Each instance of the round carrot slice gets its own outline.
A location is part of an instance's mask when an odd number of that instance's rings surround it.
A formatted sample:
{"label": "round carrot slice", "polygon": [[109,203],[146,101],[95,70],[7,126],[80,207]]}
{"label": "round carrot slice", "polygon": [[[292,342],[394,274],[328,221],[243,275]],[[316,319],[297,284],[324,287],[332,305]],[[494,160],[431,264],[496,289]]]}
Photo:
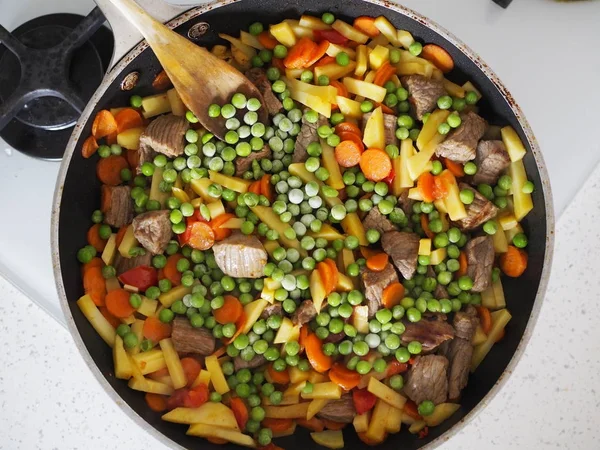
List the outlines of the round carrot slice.
{"label": "round carrot slice", "polygon": [[102,110],[97,113],[92,126],[92,134],[95,139],[100,139],[107,136],[112,134],[117,133],[117,124],[114,117],[109,110]]}
{"label": "round carrot slice", "polygon": [[210,249],[213,245],[215,241],[215,237],[214,232],[209,225],[203,222],[195,222],[192,226],[191,230],[191,234],[188,243],[191,247],[202,251]]}
{"label": "round carrot slice", "polygon": [[337,145],[335,149],[335,156],[336,160],[340,166],[347,168],[353,167],[360,163],[362,154],[361,149],[354,140],[344,140]]}
{"label": "round carrot slice", "polygon": [[380,149],[368,149],[360,156],[360,167],[367,179],[375,182],[380,181],[388,177],[391,172],[392,168],[391,160],[386,152]]}
{"label": "round carrot slice", "polygon": [[129,167],[127,160],[123,156],[117,155],[113,155],[103,158],[98,161],[96,173],[98,178],[102,183],[111,186],[116,186],[120,185],[122,181],[121,176],[121,171]]}

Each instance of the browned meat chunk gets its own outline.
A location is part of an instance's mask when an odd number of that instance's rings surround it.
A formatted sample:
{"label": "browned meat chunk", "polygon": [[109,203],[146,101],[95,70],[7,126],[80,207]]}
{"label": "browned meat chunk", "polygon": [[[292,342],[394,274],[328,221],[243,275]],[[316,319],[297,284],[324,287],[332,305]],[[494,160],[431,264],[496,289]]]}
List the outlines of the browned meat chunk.
{"label": "browned meat chunk", "polygon": [[425,353],[430,353],[438,347],[444,342],[454,337],[454,329],[445,319],[445,315],[431,314],[424,314],[419,322],[414,322],[405,321],[405,332],[402,334],[401,339],[404,345],[408,345],[411,341],[419,341],[422,345],[422,351]]}
{"label": "browned meat chunk", "polygon": [[339,333],[329,333],[329,335],[322,341],[325,343],[329,343],[329,342],[333,343],[337,343],[344,339],[346,335],[343,331]]}
{"label": "browned meat chunk", "polygon": [[183,154],[185,145],[185,136],[186,132],[189,128],[189,123],[186,118],[169,114],[158,117],[152,121],[140,137],[140,167],[143,162],[142,155],[143,153],[145,161],[154,156],[154,152],[161,153],[169,157],[176,157]]}
{"label": "browned meat chunk", "polygon": [[448,361],[446,357],[437,355],[418,356],[407,375],[404,389],[404,393],[413,401],[418,405],[427,399],[437,405],[446,401],[448,394],[448,382],[447,375]]}
{"label": "browned meat chunk", "polygon": [[251,170],[253,160],[261,161],[260,160],[265,158],[270,160],[272,153],[270,148],[268,145],[264,145],[264,147],[259,151],[250,153],[247,157],[237,157],[235,160],[235,175],[239,177],[243,176],[244,173]]}
{"label": "browned meat chunk", "polygon": [[304,116],[302,118],[302,125],[299,133],[296,139],[294,151],[292,159],[293,163],[304,162],[308,159],[307,147],[313,142],[319,141],[319,137],[317,131],[318,127],[322,125],[326,125],[328,122],[324,116],[320,115],[317,123],[312,123],[306,120]]}
{"label": "browned meat chunk", "polygon": [[132,222],[134,209],[133,201],[131,197],[131,188],[128,186],[115,186],[117,187],[103,185],[101,190],[102,196],[101,205],[108,205],[108,209],[104,211],[104,216],[105,222],[113,227],[119,228]]}
{"label": "browned meat chunk", "polygon": [[260,68],[252,68],[245,73],[246,77],[254,84],[263,96],[265,107],[270,115],[276,115],[283,107],[282,103],[276,96],[272,89],[271,83],[269,81],[264,70]]}
{"label": "browned meat chunk", "polygon": [[151,265],[152,255],[148,251],[143,255],[138,256],[130,258],[123,258],[117,251],[113,264],[116,270],[117,276],[131,269],[144,265],[149,266]]}
{"label": "browned meat chunk", "polygon": [[501,174],[510,164],[510,159],[507,151],[502,141],[498,140],[492,140],[488,141],[480,141],[477,147],[475,162],[478,168],[477,172],[473,177],[473,184],[484,184],[495,185]]}
{"label": "browned meat chunk", "polygon": [[465,247],[465,251],[468,265],[467,272],[468,276],[473,280],[473,286],[471,290],[474,292],[483,292],[491,283],[491,276],[493,267],[495,251],[494,252],[493,241],[490,236],[481,236],[470,240]]}
{"label": "browned meat chunk", "polygon": [[313,303],[312,300],[304,300],[297,308],[293,315],[291,319],[294,325],[303,325],[309,322],[317,316],[317,312]]}
{"label": "browned meat chunk", "polygon": [[462,311],[457,312],[454,317],[453,324],[454,325],[456,338],[460,338],[471,342],[479,322],[476,309],[473,306],[469,305]]}
{"label": "browned meat chunk", "polygon": [[246,368],[251,369],[261,366],[266,363],[266,358],[262,355],[255,355],[250,361],[246,361],[241,358],[241,356],[234,357],[234,368],[236,372]]}
{"label": "browned meat chunk", "polygon": [[401,78],[402,83],[407,89],[410,95],[409,100],[413,107],[416,116],[420,121],[425,114],[433,111],[436,107],[438,98],[447,94],[441,81],[427,78],[420,75],[410,75]]}
{"label": "browned meat chunk", "polygon": [[363,220],[363,225],[366,230],[370,229],[374,229],[378,231],[383,235],[385,232],[394,230],[396,229],[392,222],[379,211],[377,207],[371,209],[367,216]]}
{"label": "browned meat chunk", "polygon": [[497,215],[498,211],[497,207],[480,193],[467,184],[463,183],[459,183],[460,190],[468,189],[474,192],[474,201],[469,205],[464,205],[467,213],[467,217],[456,222],[457,226],[463,231],[467,231],[475,229],[482,225],[487,221],[493,218]]}
{"label": "browned meat chunk", "polygon": [[267,318],[273,315],[283,315],[283,308],[281,304],[279,303],[275,303],[267,306],[263,311],[260,316],[261,319],[269,319]]}
{"label": "browned meat chunk", "polygon": [[409,198],[408,195],[408,190],[406,190],[402,192],[402,193],[398,198],[398,204],[405,214],[409,217],[413,214],[413,206],[415,201]]}
{"label": "browned meat chunk", "polygon": [[162,210],[144,213],[134,218],[133,223],[134,236],[143,247],[153,254],[159,254],[163,253],[171,238],[172,234],[172,226],[169,217],[169,211]]}
{"label": "browned meat chunk", "polygon": [[[386,145],[398,145],[398,138],[396,137],[397,119],[396,115],[388,114],[383,114],[384,118],[385,142]],[[363,115],[362,124],[363,134],[367,123],[372,114],[373,113],[368,113]]]}
{"label": "browned meat chunk", "polygon": [[206,356],[212,354],[215,349],[215,339],[210,331],[204,328],[194,328],[186,317],[176,317],[173,322],[172,333],[171,337],[176,351],[180,353],[193,353]]}
{"label": "browned meat chunk", "polygon": [[476,155],[476,148],[486,129],[486,121],[474,112],[468,112],[461,115],[462,122],[460,126],[451,132],[443,142],[437,145],[436,152],[438,156],[447,158],[453,161],[463,163],[475,159]]}
{"label": "browned meat chunk", "polygon": [[379,272],[373,271],[365,267],[360,275],[364,286],[364,294],[367,301],[368,311],[369,309],[368,316],[370,318],[374,316],[381,306],[381,299],[383,290],[392,283],[398,282],[398,276],[392,265],[388,263],[384,270]]}
{"label": "browned meat chunk", "polygon": [[262,244],[256,236],[246,236],[240,233],[236,233],[231,236],[215,244],[213,248],[216,262],[219,267],[225,274],[233,277],[258,278],[263,276],[263,269],[267,261],[267,252]]}
{"label": "browned meat chunk", "polygon": [[320,410],[317,416],[321,418],[331,420],[340,423],[351,423],[356,415],[356,412],[353,400],[351,394],[344,394],[340,399],[329,401],[324,408]]}
{"label": "browned meat chunk", "polygon": [[460,338],[456,338],[440,348],[440,354],[448,359],[449,365],[447,372],[448,378],[448,399],[455,401],[460,397],[461,390],[467,385],[473,351],[473,347],[470,341]]}
{"label": "browned meat chunk", "polygon": [[381,239],[381,244],[383,249],[392,259],[396,267],[405,279],[411,279],[415,273],[417,264],[419,243],[420,239],[417,234],[408,232],[392,231],[385,232]]}

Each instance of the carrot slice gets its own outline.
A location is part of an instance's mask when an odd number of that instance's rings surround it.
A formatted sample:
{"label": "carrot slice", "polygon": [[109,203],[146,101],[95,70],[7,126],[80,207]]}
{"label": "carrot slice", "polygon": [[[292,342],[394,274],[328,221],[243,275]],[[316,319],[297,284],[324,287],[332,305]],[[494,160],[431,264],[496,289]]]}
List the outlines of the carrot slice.
{"label": "carrot slice", "polygon": [[381,252],[367,259],[366,264],[370,270],[379,272],[384,270],[387,265],[389,260],[389,256],[385,252]]}
{"label": "carrot slice", "polygon": [[143,120],[139,112],[132,108],[125,108],[117,113],[115,116],[115,120],[117,124],[118,134],[129,129],[134,128],[141,127],[143,124]]}
{"label": "carrot slice", "polygon": [[331,271],[333,278],[333,286],[332,290],[337,286],[339,279],[339,272],[336,264],[335,261],[330,258],[324,259],[324,263],[328,265]]}
{"label": "carrot slice", "polygon": [[272,58],[272,60],[271,64],[278,69],[282,73],[284,73],[286,68],[283,62],[283,59],[279,58]]}
{"label": "carrot slice", "polygon": [[130,296],[129,292],[123,289],[116,289],[112,291],[107,293],[105,298],[106,306],[109,312],[113,315],[118,318],[124,318],[129,316],[135,312],[135,308],[132,307],[129,300]]}
{"label": "carrot slice", "polygon": [[105,306],[99,306],[98,308],[101,313],[110,324],[116,329],[121,323],[121,321],[110,313]]}
{"label": "carrot slice", "polygon": [[467,274],[468,264],[467,258],[465,252],[461,251],[459,255],[458,262],[459,260],[459,269],[457,272],[457,277],[465,276]]}
{"label": "carrot slice", "polygon": [[425,172],[419,176],[417,183],[417,187],[424,201],[430,203],[434,201],[435,181],[434,176],[429,172]]}
{"label": "carrot slice", "polygon": [[166,397],[162,395],[150,393],[145,393],[145,400],[149,408],[153,411],[158,412],[162,412],[167,410],[167,404]]}
{"label": "carrot slice", "polygon": [[99,146],[95,138],[91,134],[84,142],[82,148],[82,156],[85,158],[89,158],[96,152],[99,147]]}
{"label": "carrot slice", "polygon": [[308,326],[301,326],[299,336],[298,342],[299,342],[301,348],[301,352],[304,351],[306,338],[308,337],[310,331]]}
{"label": "carrot slice", "polygon": [[435,238],[435,234],[430,230],[428,216],[425,214],[421,214],[420,219],[420,223],[422,228],[426,235],[429,239],[433,239]]}
{"label": "carrot slice", "polygon": [[352,140],[345,140],[341,142],[336,146],[335,151],[335,156],[336,160],[340,166],[347,168],[353,167],[360,163],[361,159],[362,152],[361,148],[357,144],[354,139]]}
{"label": "carrot slice", "polygon": [[85,293],[89,295],[97,306],[105,306],[106,288],[106,284],[103,276],[101,267],[96,266],[88,268],[84,273],[83,278],[84,289]]}
{"label": "carrot slice", "polygon": [[450,72],[454,67],[454,63],[453,59],[449,53],[443,48],[437,45],[433,44],[426,44],[423,48],[420,56],[425,59],[431,62],[440,70],[444,73]]}
{"label": "carrot slice", "polygon": [[[361,246],[359,250],[363,258],[367,259],[380,253],[380,251],[372,248]],[[372,195],[372,193],[370,193],[360,198],[370,198]]]}
{"label": "carrot slice", "polygon": [[270,377],[273,381],[273,383],[278,384],[285,385],[289,384],[290,380],[290,376],[288,370],[278,371],[274,369],[272,364],[268,364],[267,371]]}
{"label": "carrot slice", "polygon": [[386,105],[382,103],[374,102],[376,108],[377,107],[381,107],[384,114],[395,114],[394,110]]}
{"label": "carrot slice", "polygon": [[163,367],[163,368],[149,374],[147,376],[152,379],[159,381],[162,377],[170,375],[169,374],[168,369],[167,367]]}
{"label": "carrot slice", "polygon": [[434,176],[434,192],[433,196],[437,199],[443,199],[447,197],[451,183],[450,176],[454,181],[454,177],[451,172],[445,172],[437,176]]}
{"label": "carrot slice", "polygon": [[334,279],[334,275],[330,266],[324,262],[319,262],[316,267],[321,278],[327,294],[331,293],[335,287]]}
{"label": "carrot slice", "polygon": [[215,241],[220,241],[227,238],[231,235],[232,231],[231,229],[224,228],[220,227],[229,220],[235,217],[235,215],[230,213],[225,213],[213,219],[209,223],[209,225],[213,231],[215,239]]}
{"label": "carrot slice", "polygon": [[386,370],[386,377],[390,377],[394,375],[403,373],[407,371],[408,369],[408,364],[406,363],[400,363],[400,362],[396,360],[392,360],[389,364]]}
{"label": "carrot slice", "polygon": [[486,335],[490,333],[492,326],[492,321],[491,314],[488,308],[481,306],[476,306],[476,310],[477,310],[481,325],[483,331]]}
{"label": "carrot slice", "polygon": [[303,68],[307,66],[317,48],[317,44],[313,41],[307,38],[301,38],[295,45],[288,50],[288,54],[284,59],[284,64],[286,68],[295,69]]}
{"label": "carrot slice", "polygon": [[330,44],[328,41],[324,40],[317,44],[312,53],[304,67],[310,67],[318,61],[325,55]]}
{"label": "carrot slice", "polygon": [[330,369],[332,364],[332,360],[330,356],[324,354],[322,348],[322,341],[314,334],[309,334],[305,340],[305,348],[308,360],[313,368],[318,372],[325,372]]}
{"label": "carrot slice", "polygon": [[263,31],[257,36],[259,43],[267,49],[269,50],[273,50],[279,43],[271,34],[269,31]]}
{"label": "carrot slice", "polygon": [[373,83],[379,86],[383,86],[396,72],[396,68],[390,65],[389,61],[385,61],[377,70],[374,78]]}
{"label": "carrot slice", "polygon": [[119,133],[115,132],[110,134],[105,138],[106,140],[106,144],[108,145],[112,145],[117,143],[117,138],[118,134]]}
{"label": "carrot slice", "polygon": [[131,168],[135,168],[139,166],[140,158],[140,154],[141,153],[136,150],[127,150],[126,153],[126,158],[128,163]]}
{"label": "carrot slice", "polygon": [[189,240],[188,245],[193,248],[204,251],[210,249],[213,245],[215,241],[215,237],[213,231],[209,225],[203,222],[195,222],[192,226]]}
{"label": "carrot slice", "polygon": [[314,64],[314,67],[318,67],[330,64],[334,62],[335,62],[335,57],[329,56],[325,56],[322,58]]}
{"label": "carrot slice", "polygon": [[392,170],[392,167],[390,159],[387,153],[380,149],[368,149],[361,155],[360,162],[360,167],[367,179],[375,182],[380,181],[388,177]]}
{"label": "carrot slice", "polygon": [[509,244],[507,252],[501,255],[500,260],[500,267],[503,273],[511,277],[520,277],[526,269],[528,264],[528,254],[523,250]]}
{"label": "carrot slice", "polygon": [[229,443],[229,441],[225,439],[221,438],[213,437],[206,437],[206,440],[212,443],[213,444],[220,445],[224,445]]}
{"label": "carrot slice", "polygon": [[281,432],[286,430],[293,426],[293,421],[294,420],[290,419],[265,418],[261,423],[264,427],[268,428],[274,432]]}
{"label": "carrot slice", "polygon": [[119,247],[127,231],[128,226],[122,226],[117,233],[116,240],[116,246]]}
{"label": "carrot slice", "polygon": [[163,323],[156,317],[148,317],[144,322],[142,332],[144,337],[156,343],[171,336],[172,328],[170,324]]}
{"label": "carrot slice", "polygon": [[374,21],[375,23],[375,18],[366,16],[360,16],[354,20],[353,27],[357,29],[371,37],[375,37],[380,34],[380,30],[375,26]]}
{"label": "carrot slice", "polygon": [[82,266],[82,277],[86,275],[84,274],[90,269],[94,267],[97,267],[101,269],[104,265],[104,263],[101,258],[95,256],[92,260]]}
{"label": "carrot slice", "polygon": [[117,132],[117,124],[114,117],[109,110],[102,110],[97,113],[92,126],[92,134],[97,140]]}
{"label": "carrot slice", "polygon": [[97,177],[101,182],[110,186],[116,186],[120,185],[122,181],[121,176],[121,171],[129,167],[127,160],[123,156],[117,155],[113,155],[103,158],[98,161],[97,168]]}
{"label": "carrot slice", "polygon": [[385,288],[382,293],[382,302],[385,308],[390,309],[399,304],[404,297],[405,293],[405,289],[403,285],[398,282],[394,282]]}
{"label": "carrot slice", "polygon": [[315,416],[308,420],[303,418],[301,419],[296,419],[297,425],[315,432],[319,432],[323,431],[325,427],[323,421]]}
{"label": "carrot slice", "polygon": [[217,309],[213,311],[213,315],[218,323],[223,324],[236,322],[241,315],[243,311],[243,307],[241,303],[237,298],[227,294],[224,298],[224,303],[222,307]]}
{"label": "carrot slice", "polygon": [[152,85],[154,89],[161,91],[163,91],[172,87],[172,83],[165,70],[163,70],[157,75],[153,81]]}
{"label": "carrot slice", "polygon": [[247,318],[245,312],[242,310],[240,317],[236,320],[235,324],[236,328],[236,332],[234,334],[229,340],[225,341],[227,345],[233,342],[242,332],[246,323]]}
{"label": "carrot slice", "polygon": [[168,257],[165,267],[163,268],[164,276],[171,282],[173,286],[181,285],[181,279],[182,275],[177,269],[177,263],[180,259],[184,258],[182,254],[177,253]]}
{"label": "carrot slice", "polygon": [[[332,80],[329,84],[337,89],[337,95],[344,97],[348,97],[349,95],[348,91],[346,87],[343,83],[338,80]],[[327,41],[322,41],[325,42]]]}
{"label": "carrot slice", "polygon": [[346,368],[343,364],[339,363],[335,363],[332,368],[328,373],[330,380],[341,387],[343,389],[348,391],[354,388],[359,384],[362,376],[355,371]]}
{"label": "carrot slice", "polygon": [[248,191],[257,195],[260,195],[261,191],[260,181],[255,181],[251,183],[248,189]]}
{"label": "carrot slice", "polygon": [[454,176],[458,178],[466,176],[465,175],[463,165],[446,158],[443,159],[443,160],[446,167]]}
{"label": "carrot slice", "polygon": [[273,202],[274,198],[273,187],[272,189],[271,180],[271,176],[267,174],[264,174],[260,181],[260,193],[266,197],[269,201],[269,202]]}
{"label": "carrot slice", "polygon": [[322,419],[322,420],[326,429],[332,430],[336,431],[341,430],[348,424],[344,423],[337,422],[327,419]]}
{"label": "carrot slice", "polygon": [[242,399],[238,397],[235,397],[230,399],[230,407],[234,414],[237,423],[241,430],[245,429],[247,423],[249,418],[248,408]]}
{"label": "carrot slice", "polygon": [[404,406],[403,411],[404,412],[408,415],[416,420],[422,420],[422,416],[418,413],[418,409],[416,403],[411,400],[407,400]]}
{"label": "carrot slice", "polygon": [[107,240],[102,239],[99,234],[99,230],[101,226],[100,224],[95,224],[87,231],[87,237],[88,243],[94,247],[98,252],[102,252],[106,246]]}
{"label": "carrot slice", "polygon": [[186,377],[188,388],[195,381],[203,366],[194,358],[190,357],[186,357],[181,359],[181,363]]}
{"label": "carrot slice", "polygon": [[362,137],[362,133],[359,127],[355,124],[351,122],[343,122],[335,126],[335,128],[336,134],[340,135],[339,134],[344,131],[349,132],[356,134],[361,137]]}
{"label": "carrot slice", "polygon": [[364,150],[364,144],[360,135],[352,132],[346,131],[342,131],[337,135],[339,136],[341,141],[345,141],[348,140],[354,142],[359,148],[361,152],[361,155]]}

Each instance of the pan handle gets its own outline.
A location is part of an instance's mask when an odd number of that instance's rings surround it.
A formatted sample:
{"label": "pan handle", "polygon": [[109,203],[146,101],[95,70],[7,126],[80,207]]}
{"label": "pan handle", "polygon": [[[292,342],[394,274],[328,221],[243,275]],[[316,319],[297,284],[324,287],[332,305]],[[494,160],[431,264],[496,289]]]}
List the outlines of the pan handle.
{"label": "pan handle", "polygon": [[[111,27],[114,35],[115,42],[115,46],[112,58],[110,64],[111,68],[119,61],[139,42],[143,39],[140,33],[127,20],[109,0],[94,0],[105,16]],[[172,19],[189,9],[192,6],[177,6],[168,4],[162,0],[136,0],[140,6],[151,13],[154,18],[163,23]],[[202,0],[198,0],[198,3],[202,3]]]}

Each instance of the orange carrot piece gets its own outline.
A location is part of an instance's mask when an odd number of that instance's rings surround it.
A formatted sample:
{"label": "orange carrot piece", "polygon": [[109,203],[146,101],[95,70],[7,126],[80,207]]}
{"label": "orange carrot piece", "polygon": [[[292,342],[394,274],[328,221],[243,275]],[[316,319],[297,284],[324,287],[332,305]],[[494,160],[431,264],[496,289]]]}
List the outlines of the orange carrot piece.
{"label": "orange carrot piece", "polygon": [[135,308],[132,307],[129,300],[130,296],[130,293],[124,289],[116,289],[112,291],[107,293],[105,298],[106,306],[109,312],[113,315],[118,318],[125,318],[129,316],[135,312]]}
{"label": "orange carrot piece", "polygon": [[425,59],[431,62],[440,70],[444,73],[450,72],[454,67],[454,63],[453,59],[449,53],[443,48],[437,45],[433,44],[426,44],[423,48],[420,56]]}
{"label": "orange carrot piece", "polygon": [[329,56],[327,55],[322,58],[314,64],[314,67],[318,67],[330,64],[334,62],[335,62],[335,57]]}
{"label": "orange carrot piece", "polygon": [[334,260],[330,258],[326,258],[324,261],[325,264],[328,265],[331,271],[333,279],[333,286],[332,290],[337,286],[339,279],[339,272],[336,264]]}
{"label": "orange carrot piece", "polygon": [[405,293],[405,289],[403,285],[398,282],[394,282],[385,288],[382,293],[382,302],[385,308],[391,309],[395,306],[399,304],[404,297]]}
{"label": "orange carrot piece", "polygon": [[142,332],[144,337],[156,343],[171,336],[172,328],[170,324],[163,323],[156,317],[148,317],[144,322]]}
{"label": "orange carrot piece", "polygon": [[374,102],[376,107],[381,107],[384,114],[395,114],[394,110],[386,105],[382,103]]}
{"label": "orange carrot piece", "polygon": [[377,69],[374,79],[372,83],[382,87],[387,81],[389,81],[396,71],[396,68],[390,65],[389,61],[388,60]]}
{"label": "orange carrot piece", "polygon": [[301,348],[301,352],[303,352],[304,351],[306,338],[308,337],[310,331],[308,326],[301,326],[299,336],[298,342],[299,342]]}
{"label": "orange carrot piece", "polygon": [[375,18],[366,16],[360,16],[354,20],[353,27],[357,29],[371,37],[375,37],[380,34],[380,30],[375,26],[374,21],[375,23]]}
{"label": "orange carrot piece", "polygon": [[92,245],[96,250],[98,252],[102,252],[106,246],[107,240],[102,239],[99,234],[99,230],[101,226],[100,224],[95,224],[87,231],[87,236],[88,244]]}
{"label": "orange carrot piece", "polygon": [[260,181],[255,181],[251,183],[248,189],[248,191],[255,194],[260,195],[260,190],[261,186],[260,185]]}
{"label": "orange carrot piece", "polygon": [[277,371],[274,369],[272,364],[268,364],[267,371],[270,377],[276,385],[277,384],[286,385],[290,383],[290,376],[288,370],[286,369],[282,371]]}
{"label": "orange carrot piece", "polygon": [[325,372],[331,368],[332,364],[332,360],[330,356],[324,354],[322,348],[322,341],[314,334],[309,334],[305,340],[305,348],[307,357],[311,365],[316,371],[321,373]]}
{"label": "orange carrot piece", "polygon": [[459,255],[458,262],[459,260],[459,269],[457,272],[457,277],[465,276],[467,274],[468,264],[467,258],[465,252],[461,251]]}
{"label": "orange carrot piece", "polygon": [[105,306],[106,288],[106,284],[103,276],[101,267],[96,266],[88,268],[84,273],[83,278],[84,289],[85,293],[89,295],[97,306]]}
{"label": "orange carrot piece", "polygon": [[167,410],[167,404],[166,397],[162,395],[150,393],[145,393],[145,400],[149,408],[153,411],[158,412],[162,412]]}
{"label": "orange carrot piece", "polygon": [[465,175],[463,165],[446,158],[443,159],[443,160],[446,167],[454,176],[458,178],[466,176]]}
{"label": "orange carrot piece", "polygon": [[266,174],[261,178],[260,183],[260,193],[266,197],[269,201],[269,202],[273,202],[274,198],[273,187],[272,189],[271,180],[271,175]]}
{"label": "orange carrot piece", "polygon": [[187,385],[189,388],[196,379],[202,368],[202,365],[194,358],[190,357],[186,357],[181,359],[181,363],[186,377]]}
{"label": "orange carrot piece", "polygon": [[213,245],[215,241],[214,233],[211,227],[207,224],[203,222],[195,222],[192,226],[189,240],[188,245],[193,248],[204,251],[210,249]]}
{"label": "orange carrot piece", "polygon": [[435,180],[433,175],[429,172],[425,172],[420,175],[417,181],[417,187],[424,201],[430,203],[434,201]]}
{"label": "orange carrot piece", "polygon": [[159,381],[162,377],[170,375],[169,374],[168,369],[167,367],[163,367],[163,368],[149,374],[147,376],[152,379]]}
{"label": "orange carrot piece", "polygon": [[361,149],[354,140],[344,140],[338,144],[335,148],[335,156],[336,160],[340,166],[347,168],[353,167],[360,163],[362,153]]}
{"label": "orange carrot piece", "polygon": [[118,134],[119,133],[115,132],[110,134],[105,138],[106,140],[106,144],[108,145],[112,145],[117,143],[117,138]]}
{"label": "orange carrot piece", "polygon": [[281,432],[286,430],[293,426],[293,420],[291,419],[266,418],[261,422],[264,427],[268,428],[274,432]]}
{"label": "orange carrot piece", "polygon": [[117,113],[115,116],[115,120],[117,124],[118,134],[129,129],[134,128],[141,127],[143,124],[143,120],[141,116],[138,111],[132,108],[125,108]]}
{"label": "orange carrot piece", "polygon": [[121,323],[121,321],[117,318],[111,314],[105,306],[99,306],[99,308],[98,308],[101,313],[112,326],[116,329]]}
{"label": "orange carrot piece", "polygon": [[279,69],[281,73],[284,73],[286,68],[283,62],[283,59],[279,58],[272,58],[272,60],[271,64],[275,67]]}
{"label": "orange carrot piece", "polygon": [[310,67],[318,61],[325,55],[330,44],[328,41],[324,40],[315,46],[315,47],[307,62],[304,67]]}
{"label": "orange carrot piece", "polygon": [[364,150],[364,144],[362,141],[362,137],[358,134],[352,132],[346,131],[342,131],[337,135],[339,136],[341,141],[346,141],[346,140],[354,142],[358,147],[361,153],[361,155]]}
{"label": "orange carrot piece", "polygon": [[99,146],[94,136],[90,135],[84,142],[82,148],[82,156],[87,159],[91,157],[97,150]]}
{"label": "orange carrot piece", "polygon": [[422,228],[426,235],[429,239],[433,239],[435,238],[435,234],[430,230],[428,216],[425,214],[421,214],[420,219],[420,223]]}
{"label": "orange carrot piece", "polygon": [[390,377],[394,375],[403,373],[407,371],[408,369],[408,364],[406,363],[400,363],[400,362],[396,360],[392,360],[389,364],[386,370],[386,377]]}
{"label": "orange carrot piece", "polygon": [[101,203],[100,210],[104,213],[106,213],[111,208],[112,192],[112,187],[106,185],[102,185],[101,188]]}
{"label": "orange carrot piece", "polygon": [[334,383],[340,386],[344,390],[348,391],[354,388],[359,384],[361,379],[361,375],[354,371],[347,368],[341,363],[335,363],[332,368],[328,373],[330,380]]}
{"label": "orange carrot piece", "polygon": [[247,423],[249,418],[249,413],[248,408],[242,399],[238,397],[233,397],[230,401],[230,407],[234,414],[237,423],[241,430],[245,429]]}
{"label": "orange carrot piece", "polygon": [[362,137],[362,133],[359,127],[355,124],[351,122],[343,122],[335,126],[335,130],[338,135],[342,132],[347,131],[345,132],[350,132],[356,134],[361,137]]}
{"label": "orange carrot piece", "polygon": [[224,303],[222,307],[217,309],[213,311],[213,315],[218,323],[223,324],[236,322],[241,315],[243,311],[243,307],[240,301],[235,297],[231,295],[226,295],[224,298]]}
{"label": "orange carrot piece", "polygon": [[178,253],[168,257],[165,267],[163,268],[164,276],[171,282],[173,286],[181,285],[181,279],[182,275],[177,269],[177,262],[184,257]]}
{"label": "orange carrot piece", "polygon": [[284,64],[286,68],[293,69],[297,69],[306,67],[317,48],[317,44],[313,41],[307,38],[300,38],[295,45],[288,50],[288,54],[284,59]]}
{"label": "orange carrot piece", "polygon": [[416,404],[411,400],[407,400],[404,406],[403,411],[404,412],[408,415],[416,420],[422,420],[422,416],[418,413],[418,409]]}
{"label": "orange carrot piece", "polygon": [[230,236],[233,230],[229,229],[220,227],[229,220],[235,217],[235,215],[230,213],[225,213],[213,219],[209,223],[209,225],[213,231],[215,239],[215,241],[220,241]]}
{"label": "orange carrot piece", "polygon": [[344,97],[348,97],[349,95],[348,91],[346,87],[343,83],[338,80],[332,80],[329,84],[337,89],[337,95]]}
{"label": "orange carrot piece", "polygon": [[140,158],[140,153],[136,150],[127,150],[126,153],[126,158],[128,163],[131,168],[135,168],[139,166]]}
{"label": "orange carrot piece", "polygon": [[271,34],[269,31],[263,31],[257,36],[259,43],[267,49],[269,50],[273,50],[279,43]]}
{"label": "orange carrot piece", "polygon": [[101,182],[110,186],[116,186],[120,185],[122,181],[121,176],[121,171],[129,167],[127,161],[123,156],[117,155],[113,155],[103,158],[98,161],[97,168],[97,177]]}
{"label": "orange carrot piece", "polygon": [[491,314],[488,308],[481,306],[476,306],[476,310],[477,310],[481,325],[483,331],[486,335],[490,333],[492,326],[492,321]]}
{"label": "orange carrot piece", "polygon": [[153,81],[152,85],[154,89],[161,91],[167,90],[173,86],[172,83],[165,70],[164,70],[157,74],[157,75]]}
{"label": "orange carrot piece", "polygon": [[327,419],[322,418],[322,420],[326,429],[335,431],[342,430],[347,425],[346,423],[342,423]]}
{"label": "orange carrot piece", "polygon": [[327,294],[331,293],[335,287],[334,273],[333,272],[331,266],[323,262],[319,262],[316,267],[321,278]]}
{"label": "orange carrot piece", "polygon": [[380,149],[368,149],[361,155],[360,162],[360,167],[362,171],[367,179],[375,182],[380,181],[388,177],[392,170],[391,160],[386,152]]}
{"label": "orange carrot piece", "polygon": [[242,312],[238,319],[235,321],[236,331],[232,337],[226,341],[225,342],[227,345],[233,342],[242,332],[246,323],[247,318],[245,313],[242,309]]}
{"label": "orange carrot piece", "polygon": [[104,265],[104,263],[100,257],[93,257],[92,260],[82,266],[82,276],[85,276],[85,273],[90,269],[94,267],[97,267],[101,269]]}
{"label": "orange carrot piece", "polygon": [[117,233],[116,240],[116,246],[119,247],[125,235],[127,230],[127,226],[122,226]]}
{"label": "orange carrot piece", "polygon": [[526,269],[528,264],[528,254],[523,250],[509,244],[507,252],[501,255],[500,260],[500,267],[503,273],[510,277],[520,277]]}
{"label": "orange carrot piece", "polygon": [[387,265],[389,260],[389,256],[385,252],[381,252],[367,259],[366,265],[370,270],[379,272],[384,270]]}
{"label": "orange carrot piece", "polygon": [[229,441],[225,439],[221,438],[213,437],[208,437],[205,439],[213,444],[220,445],[224,445],[229,443]]}
{"label": "orange carrot piece", "polygon": [[97,140],[117,132],[117,124],[114,117],[109,110],[102,110],[97,113],[92,126],[92,134]]}
{"label": "orange carrot piece", "polygon": [[296,419],[297,425],[315,432],[319,432],[323,431],[325,427],[323,421],[315,416],[316,417],[312,417],[310,420],[304,419]]}
{"label": "orange carrot piece", "polygon": [[[361,246],[359,250],[363,258],[367,259],[380,253],[380,251],[372,248]],[[360,198],[370,198],[372,194],[370,193]]]}

